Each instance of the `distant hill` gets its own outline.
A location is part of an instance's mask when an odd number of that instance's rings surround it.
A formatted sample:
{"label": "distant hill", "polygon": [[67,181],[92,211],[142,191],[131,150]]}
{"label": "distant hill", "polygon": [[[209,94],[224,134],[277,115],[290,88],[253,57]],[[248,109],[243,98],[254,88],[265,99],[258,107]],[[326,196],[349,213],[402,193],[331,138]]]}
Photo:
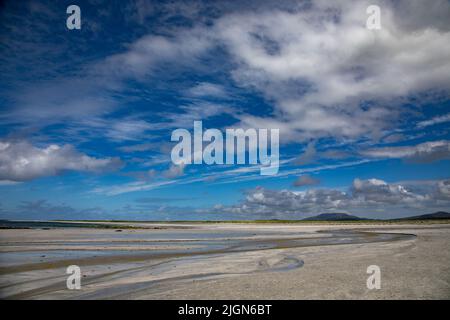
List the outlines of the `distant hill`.
{"label": "distant hill", "polygon": [[302,220],[309,221],[342,221],[361,220],[367,220],[364,218],[362,218],[344,213],[324,213],[316,216],[310,217],[304,219]]}
{"label": "distant hill", "polygon": [[442,219],[450,219],[450,213],[441,211],[438,212],[427,214],[416,216],[401,218],[401,220],[423,220]]}
{"label": "distant hill", "polygon": [[[344,213],[324,213],[312,217],[304,218],[303,221],[349,221],[368,220],[368,219],[355,216]],[[433,220],[446,219],[450,219],[450,213],[441,211],[439,212],[415,216],[407,217],[396,219],[388,219],[393,221],[404,220]]]}

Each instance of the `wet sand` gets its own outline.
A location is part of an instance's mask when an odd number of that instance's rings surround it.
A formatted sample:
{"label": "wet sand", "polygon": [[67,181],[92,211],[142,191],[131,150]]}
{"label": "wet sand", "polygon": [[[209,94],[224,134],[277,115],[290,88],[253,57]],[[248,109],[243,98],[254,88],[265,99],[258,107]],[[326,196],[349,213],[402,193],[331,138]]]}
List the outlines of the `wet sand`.
{"label": "wet sand", "polygon": [[[336,225],[270,224],[150,224],[137,223],[133,225],[149,229],[126,229],[118,231],[113,229],[72,228],[0,230],[0,298],[5,299],[337,299],[450,299],[450,225]],[[74,264],[80,266],[82,273],[81,290],[67,290],[66,285],[66,267]],[[368,265],[378,265],[381,270],[381,290],[369,290],[366,286]]]}

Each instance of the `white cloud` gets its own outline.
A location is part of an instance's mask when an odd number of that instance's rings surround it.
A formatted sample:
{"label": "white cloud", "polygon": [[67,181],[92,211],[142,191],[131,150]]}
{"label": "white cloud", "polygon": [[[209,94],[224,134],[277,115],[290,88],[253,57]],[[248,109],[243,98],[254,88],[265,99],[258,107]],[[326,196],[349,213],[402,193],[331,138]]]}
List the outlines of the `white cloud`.
{"label": "white cloud", "polygon": [[443,123],[450,122],[450,113],[448,113],[448,114],[440,116],[434,117],[431,119],[419,122],[417,125],[419,128],[423,128],[425,127]]}
{"label": "white cloud", "polygon": [[[403,14],[403,10],[409,10],[412,6],[426,17],[430,8],[405,1],[396,5],[387,1],[381,2],[382,30],[374,31],[366,29],[366,8],[372,2],[362,1],[355,3],[343,1],[314,1],[309,9],[297,11],[271,11],[251,13],[246,12],[233,14],[223,17],[217,24],[217,34],[227,47],[238,66],[233,73],[234,79],[241,85],[262,92],[268,100],[273,101],[275,106],[275,118],[243,115],[240,120],[249,126],[260,127],[277,127],[292,139],[303,137],[339,136],[350,137],[375,134],[395,121],[401,110],[391,107],[397,105],[396,99],[427,90],[448,90],[450,86],[450,31],[449,25],[445,21],[445,15],[437,14],[437,20],[425,25],[415,25],[411,19]],[[447,1],[439,1],[431,11],[449,12],[450,5]],[[362,107],[359,103],[374,100],[380,103]]]}
{"label": "white cloud", "polygon": [[20,184],[21,182],[6,180],[0,180],[0,186],[8,186]]}
{"label": "white cloud", "polygon": [[101,117],[91,116],[73,121],[67,122],[63,128],[55,130],[55,134],[64,139],[72,142],[85,141],[92,139],[104,138],[110,141],[118,143],[123,142],[146,140],[154,138],[154,132],[164,127],[163,123],[151,123],[146,120],[140,119],[141,113],[140,115],[128,116],[119,118]]}
{"label": "white cloud", "polygon": [[199,97],[206,97],[225,98],[227,97],[227,93],[224,87],[220,85],[206,82],[202,82],[191,88],[187,91],[188,96]]}
{"label": "white cloud", "polygon": [[116,185],[111,185],[104,187],[98,187],[92,190],[93,193],[104,194],[109,196],[113,196],[117,195],[131,192],[146,191],[169,185],[176,183],[176,180],[165,180],[163,181],[151,182],[149,183],[145,181],[136,181],[124,184]]}
{"label": "white cloud", "polygon": [[394,205],[405,205],[409,204],[414,205],[418,202],[422,201],[426,199],[424,196],[418,195],[408,191],[406,187],[398,184],[389,184],[382,180],[376,179],[371,179],[365,180],[355,179],[353,183],[352,190],[353,199],[357,204],[366,206],[371,205],[389,204]]}
{"label": "white cloud", "polygon": [[404,158],[416,162],[431,162],[440,160],[445,159],[450,159],[450,141],[444,140],[439,141],[425,142],[417,145],[409,146],[384,147],[380,148],[374,148],[360,152],[364,155],[372,157],[381,158]]}
{"label": "white cloud", "polygon": [[36,147],[25,141],[4,141],[0,143],[0,180],[17,181],[25,181],[40,177],[56,175],[67,170],[94,172],[100,172],[115,169],[121,166],[121,161],[117,158],[95,158],[79,152],[72,145],[66,145],[60,146],[53,144],[43,148]]}
{"label": "white cloud", "polygon": [[186,165],[183,163],[179,164],[181,165],[175,165],[171,164],[169,168],[162,173],[165,178],[172,179],[183,175]]}
{"label": "white cloud", "polygon": [[126,52],[114,55],[110,57],[103,63],[98,66],[99,70],[103,73],[108,73],[122,77],[135,77],[139,78],[149,74],[162,64],[168,62],[172,63],[175,62],[179,65],[189,65],[193,66],[206,51],[211,48],[212,42],[212,35],[200,28],[194,29],[180,30],[177,34],[172,37],[167,37],[151,35],[145,36],[131,44]]}
{"label": "white cloud", "polygon": [[413,192],[414,184],[410,185],[395,183],[388,183],[379,179],[371,179],[365,180],[355,179],[351,187],[344,191],[336,189],[311,189],[304,191],[278,190],[271,190],[260,187],[247,191],[245,200],[236,205],[221,208],[222,212],[245,214],[287,217],[294,215],[305,216],[331,211],[363,213],[368,214],[381,211],[385,211],[389,215],[396,214],[402,211],[406,213],[417,212],[427,213],[431,210],[448,210],[450,203],[450,180],[435,181],[430,184],[424,185]]}
{"label": "white cloud", "polygon": [[165,123],[165,127],[176,128],[188,128],[193,127],[195,121],[201,120],[205,120],[212,117],[224,114],[231,114],[235,111],[233,107],[225,105],[208,102],[200,101],[202,102],[194,102],[190,104],[186,105],[180,106],[180,112],[174,113],[165,113],[164,116],[169,122]]}
{"label": "white cloud", "polygon": [[[207,16],[208,24],[199,24],[189,28],[179,27],[165,30],[159,35],[147,35],[128,45],[125,52],[115,54],[101,61],[86,64],[79,72],[84,75],[50,81],[14,95],[15,106],[6,117],[31,121],[37,119],[48,122],[84,118],[86,114],[93,116],[104,115],[118,109],[122,103],[115,98],[126,88],[125,80],[129,78],[147,81],[146,76],[158,71],[160,76],[167,74],[167,68],[187,67],[208,72],[212,63],[205,65],[205,60],[211,60],[232,69],[231,75],[238,85],[261,93],[274,108],[273,116],[237,114],[244,127],[280,128],[282,140],[299,141],[315,137],[332,136],[336,138],[375,135],[395,124],[401,112],[396,100],[431,89],[448,91],[450,84],[450,27],[449,21],[450,5],[446,0],[435,0],[432,6],[424,5],[422,1],[378,1],[382,9],[382,29],[377,31],[366,30],[365,23],[367,18],[366,9],[370,1],[347,2],[318,0],[311,3],[295,2],[278,2],[213,5],[198,2],[194,4],[173,3],[168,6],[136,4],[131,5],[134,19],[144,22],[148,12],[158,12],[164,16],[173,14],[198,18],[204,13],[215,11],[219,18]],[[203,82],[192,88],[190,93],[195,97],[223,96],[225,90],[217,84]],[[223,48],[227,54],[216,59],[200,59],[207,55],[212,55]],[[363,107],[359,104],[366,101],[373,103]],[[229,56],[233,61],[224,61]]]}
{"label": "white cloud", "polygon": [[436,197],[439,200],[446,200],[450,199],[450,180],[442,180],[444,181],[439,181],[437,188]]}

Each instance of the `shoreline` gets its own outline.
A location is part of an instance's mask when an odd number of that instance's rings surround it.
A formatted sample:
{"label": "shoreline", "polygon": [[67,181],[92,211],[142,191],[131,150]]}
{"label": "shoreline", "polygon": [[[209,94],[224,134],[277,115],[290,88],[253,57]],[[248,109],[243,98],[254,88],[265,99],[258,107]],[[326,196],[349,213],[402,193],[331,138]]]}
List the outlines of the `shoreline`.
{"label": "shoreline", "polygon": [[[343,226],[329,225],[286,225],[272,224],[203,224],[187,228],[131,229],[116,232],[112,229],[71,228],[39,229],[26,229],[19,236],[12,230],[0,230],[0,298],[5,299],[147,299],[168,298],[183,299],[189,296],[193,299],[213,298],[232,299],[258,299],[257,291],[249,292],[241,282],[249,282],[252,288],[261,281],[271,283],[271,277],[279,278],[281,282],[269,290],[263,299],[305,299],[326,295],[327,288],[314,285],[323,277],[330,278],[362,262],[358,258],[376,250],[372,258],[380,264],[388,263],[400,248],[407,254],[416,253],[411,248],[425,245],[415,259],[420,259],[431,271],[434,263],[445,270],[439,276],[443,286],[429,297],[442,297],[442,289],[446,299],[450,298],[448,261],[450,263],[450,225],[358,225]],[[70,291],[65,288],[65,268],[69,264],[79,264],[83,271],[83,290]],[[298,290],[290,294],[290,283],[299,278],[306,282],[303,293]],[[333,261],[346,260],[347,268],[337,268],[326,265],[329,260]],[[365,270],[347,271],[346,276],[361,275]],[[323,273],[317,280],[309,274],[321,269]],[[393,261],[398,270],[405,268],[400,261]],[[216,293],[214,287],[221,283],[222,294]],[[407,298],[410,294],[396,294],[394,298]],[[347,286],[346,282],[337,281],[334,286]],[[359,290],[365,289],[365,282],[361,282]],[[428,276],[432,278],[436,276],[432,271]],[[426,258],[432,252],[435,256]]]}

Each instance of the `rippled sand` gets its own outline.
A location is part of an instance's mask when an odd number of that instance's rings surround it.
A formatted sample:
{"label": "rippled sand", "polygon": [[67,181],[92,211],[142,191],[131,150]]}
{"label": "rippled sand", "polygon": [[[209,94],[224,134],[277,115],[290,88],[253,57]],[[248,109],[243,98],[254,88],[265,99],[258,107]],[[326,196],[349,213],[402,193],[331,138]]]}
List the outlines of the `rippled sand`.
{"label": "rippled sand", "polygon": [[[357,299],[450,298],[450,225],[432,225],[372,226],[352,225],[328,226],[269,224],[193,224],[173,225],[135,224],[150,229],[124,229],[119,232],[113,229],[58,228],[52,229],[0,230],[0,298],[7,299],[209,299],[272,299],[344,298]],[[80,265],[82,272],[82,290],[67,290],[66,285],[66,267],[73,264]],[[369,291],[366,286],[367,267],[374,264],[381,268],[382,289]]]}

